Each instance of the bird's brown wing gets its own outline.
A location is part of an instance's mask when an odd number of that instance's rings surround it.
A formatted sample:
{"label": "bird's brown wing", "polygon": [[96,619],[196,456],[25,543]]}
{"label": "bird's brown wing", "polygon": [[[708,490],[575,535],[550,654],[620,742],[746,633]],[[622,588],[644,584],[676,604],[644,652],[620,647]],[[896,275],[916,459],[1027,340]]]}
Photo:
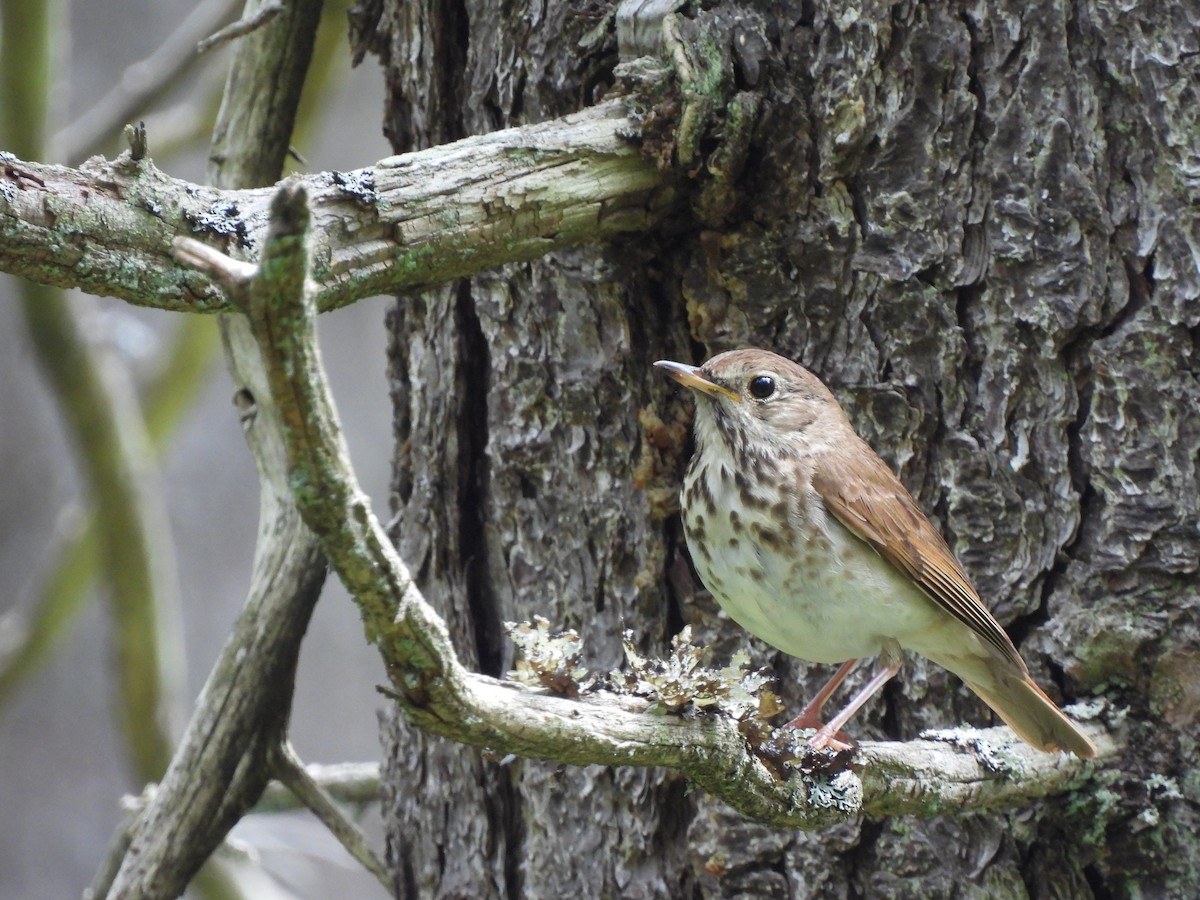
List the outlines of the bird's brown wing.
{"label": "bird's brown wing", "polygon": [[933,601],[967,625],[1024,673],[1028,670],[1009,638],[984,604],[944,540],[922,512],[900,481],[865,442],[860,442],[862,452],[847,453],[845,447],[822,458],[814,473],[813,486],[831,513],[845,526],[913,580]]}

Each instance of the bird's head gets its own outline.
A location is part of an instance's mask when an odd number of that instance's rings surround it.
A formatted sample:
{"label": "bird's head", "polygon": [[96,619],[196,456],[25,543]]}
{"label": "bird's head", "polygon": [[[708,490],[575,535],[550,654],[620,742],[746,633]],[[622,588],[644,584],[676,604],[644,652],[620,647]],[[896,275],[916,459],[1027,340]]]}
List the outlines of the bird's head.
{"label": "bird's head", "polygon": [[816,376],[801,366],[772,352],[755,349],[744,349],[720,353],[699,367],[671,361],[660,361],[654,364],[675,380],[697,393],[696,436],[702,450],[714,439],[722,439],[735,456],[752,448],[762,451],[782,451],[787,443],[800,439],[814,424],[825,420],[845,418],[834,396]]}

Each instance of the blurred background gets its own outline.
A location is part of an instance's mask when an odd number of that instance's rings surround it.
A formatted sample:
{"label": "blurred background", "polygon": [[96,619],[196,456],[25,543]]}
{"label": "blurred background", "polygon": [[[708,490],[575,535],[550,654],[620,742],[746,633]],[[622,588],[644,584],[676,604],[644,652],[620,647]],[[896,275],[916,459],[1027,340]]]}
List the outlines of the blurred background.
{"label": "blurred background", "polygon": [[[6,687],[0,702],[0,898],[58,898],[76,896],[88,885],[122,816],[120,798],[141,790],[118,729],[109,608],[103,593],[93,588],[45,662]],[[218,351],[205,370],[196,401],[164,443],[160,459],[181,585],[187,701],[194,700],[245,598],[257,524],[257,481],[231,400],[232,386]],[[86,504],[73,445],[31,346],[13,278],[0,275],[0,658],[16,641]],[[365,644],[357,611],[331,577],[302,649],[292,737],[304,762],[374,761],[380,757],[376,716],[383,703],[374,686],[385,681],[377,654]],[[51,136],[78,122],[127,77],[128,67],[151,55],[200,4],[183,0],[111,0],[61,3]],[[388,301],[378,298],[321,317],[320,338],[357,471],[380,516],[386,520],[391,410],[386,386],[383,318]],[[243,852],[237,870],[254,897],[383,897],[384,892],[306,812],[252,816],[231,837]],[[307,128],[299,137],[297,170],[349,169],[368,165],[390,153],[380,131],[383,88],[373,59],[350,70],[343,3],[334,3],[322,27],[337,47],[323,85],[306,85]],[[228,48],[212,51],[145,114],[153,162],[172,176],[203,182],[208,129],[223,80]],[[92,303],[87,326],[92,335],[115,347],[141,387],[151,382],[166,362],[182,316],[102,300]],[[362,824],[380,847],[377,805],[362,811]],[[102,152],[111,157],[124,147],[111,141]],[[51,153],[44,162],[67,162]]]}

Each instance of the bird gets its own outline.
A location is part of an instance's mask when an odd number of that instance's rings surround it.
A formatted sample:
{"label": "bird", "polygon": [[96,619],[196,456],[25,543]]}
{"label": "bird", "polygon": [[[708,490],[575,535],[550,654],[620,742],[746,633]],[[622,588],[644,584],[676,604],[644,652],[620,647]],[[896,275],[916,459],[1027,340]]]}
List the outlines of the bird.
{"label": "bird", "polygon": [[[663,359],[654,364],[695,394],[694,453],[684,477],[680,503],[686,541],[697,574],[722,608],[743,628],[785,653],[812,663],[841,664],[832,678],[788,726],[818,729],[808,743],[814,749],[848,749],[842,730],[853,715],[902,667],[905,651],[916,652],[960,677],[1023,741],[1043,751],[1068,751],[1084,759],[1096,756],[1096,746],[1035,683],[1013,643],[982,600],[950,548],[893,471],[857,433],[832,392],[808,369],[782,356],[759,348],[718,353],[699,367]],[[877,657],[882,666],[837,715],[822,722],[823,705],[863,657]]]}

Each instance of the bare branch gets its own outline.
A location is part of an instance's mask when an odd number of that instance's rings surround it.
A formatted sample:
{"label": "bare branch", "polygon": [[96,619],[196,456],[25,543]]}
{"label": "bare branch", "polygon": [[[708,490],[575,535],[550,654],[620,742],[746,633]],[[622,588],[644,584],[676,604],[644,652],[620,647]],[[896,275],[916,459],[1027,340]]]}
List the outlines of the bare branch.
{"label": "bare branch", "polygon": [[[452,144],[388,159],[361,170],[312,174],[303,178],[316,224],[312,250],[317,306],[324,311],[370,296],[424,287],[507,263],[531,259],[552,251],[648,228],[669,210],[675,192],[627,136],[638,131],[618,100],[558,120],[469,138]],[[122,298],[134,304],[181,311],[215,312],[229,309],[221,292],[210,280],[176,263],[170,252],[175,236],[201,237],[226,250],[252,254],[261,247],[271,189],[224,191],[172,179],[146,161],[135,163],[126,154],[112,162],[94,160],[80,170],[0,158],[0,269],[37,281]]]}
{"label": "bare branch", "polygon": [[204,272],[221,285],[227,293],[235,293],[246,285],[257,272],[257,266],[233,258],[210,246],[188,237],[176,237],[173,246],[173,254],[180,262]]}
{"label": "bare branch", "polygon": [[106,850],[101,864],[88,887],[82,892],[83,900],[102,900],[107,896],[131,843],[133,831],[139,813],[131,811],[124,815],[121,823],[115,831]]}
{"label": "bare branch", "polygon": [[343,846],[347,852],[375,876],[386,891],[392,891],[392,882],[385,867],[361,830],[346,818],[333,799],[309,773],[296,755],[290,744],[285,743],[278,747],[273,756],[273,766],[276,778],[320,820]]}
{"label": "bare branch", "polygon": [[[379,802],[380,768],[378,763],[300,764],[293,756],[294,763],[300,766],[300,774],[291,776],[296,780],[307,782],[311,787],[296,793],[281,780],[270,781],[252,812],[266,814],[312,807],[307,798],[307,790],[314,790],[335,804],[366,804]],[[158,785],[150,784],[138,795],[126,795],[121,802],[123,821],[112,837],[104,859],[91,884],[83,893],[84,900],[95,900],[106,897],[130,843],[139,816],[148,806],[158,791]],[[373,856],[364,839],[363,847]],[[359,830],[351,823],[347,823],[355,832]],[[344,819],[340,811],[335,808],[336,814]]]}
{"label": "bare branch", "polygon": [[283,10],[283,4],[277,0],[265,4],[246,16],[226,26],[215,33],[197,43],[196,48],[197,53],[204,53],[218,45],[246,35],[258,29],[270,21]]}
{"label": "bare branch", "polygon": [[[347,805],[362,805],[379,802],[380,782],[380,764],[376,762],[322,764],[310,763],[302,765],[307,777],[335,802]],[[251,811],[260,814],[290,811],[306,808],[304,803],[279,780],[273,780],[265,788],[260,798]],[[146,808],[157,792],[157,785],[151,783],[138,795],[125,795],[121,801],[122,812],[137,814]]]}
{"label": "bare branch", "polygon": [[[336,802],[343,804],[360,805],[378,802],[380,798],[380,767],[378,762],[364,762],[366,763],[306,764],[304,768],[308,778],[317,784],[323,792]],[[301,804],[293,794],[279,782],[271,782],[252,811],[259,813],[269,813],[299,808]]]}

